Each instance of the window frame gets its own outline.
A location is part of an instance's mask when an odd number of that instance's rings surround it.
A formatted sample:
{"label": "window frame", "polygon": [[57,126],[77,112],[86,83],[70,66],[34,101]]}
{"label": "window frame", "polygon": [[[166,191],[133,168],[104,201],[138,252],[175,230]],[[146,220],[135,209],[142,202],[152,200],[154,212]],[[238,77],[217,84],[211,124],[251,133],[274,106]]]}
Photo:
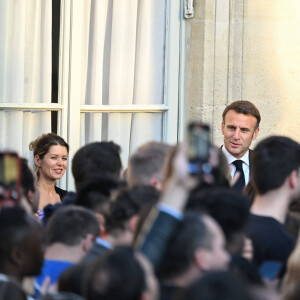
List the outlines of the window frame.
{"label": "window frame", "polygon": [[183,31],[184,31],[183,8],[183,1],[179,0],[167,0],[166,23],[166,37],[164,99],[163,104],[147,105],[80,105],[81,71],[78,58],[81,58],[82,50],[81,46],[82,38],[82,21],[81,14],[83,10],[84,0],[61,0],[60,15],[59,60],[58,103],[0,103],[0,110],[45,111],[57,111],[57,133],[67,140],[68,144],[70,145],[69,164],[66,174],[60,181],[59,186],[68,190],[75,190],[74,182],[71,170],[71,162],[74,155],[80,146],[80,114],[84,112],[159,112],[163,113],[163,124],[162,133],[163,141],[171,144],[175,144],[181,139],[184,120],[183,102],[184,96],[184,60],[182,55],[180,55],[184,48]]}

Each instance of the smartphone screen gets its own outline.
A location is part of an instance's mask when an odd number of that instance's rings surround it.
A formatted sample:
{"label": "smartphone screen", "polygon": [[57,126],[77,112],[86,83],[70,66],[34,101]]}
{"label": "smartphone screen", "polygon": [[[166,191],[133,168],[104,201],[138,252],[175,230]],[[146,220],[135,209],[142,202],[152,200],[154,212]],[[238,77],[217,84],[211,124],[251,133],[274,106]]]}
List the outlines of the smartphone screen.
{"label": "smartphone screen", "polygon": [[20,198],[21,194],[21,162],[19,157],[16,153],[10,152],[0,152],[0,195],[2,199],[9,200],[14,202],[18,202]]}
{"label": "smartphone screen", "polygon": [[203,164],[207,163],[209,159],[210,151],[210,133],[209,126],[201,123],[193,122],[188,125],[187,139],[188,147],[188,154],[190,173],[193,174],[199,174],[202,172],[202,168]]}
{"label": "smartphone screen", "polygon": [[282,268],[283,268],[283,264],[282,262],[274,261],[266,261],[268,262],[264,262],[262,266],[261,266],[259,270],[262,277],[263,278],[271,280],[275,279],[279,274]]}

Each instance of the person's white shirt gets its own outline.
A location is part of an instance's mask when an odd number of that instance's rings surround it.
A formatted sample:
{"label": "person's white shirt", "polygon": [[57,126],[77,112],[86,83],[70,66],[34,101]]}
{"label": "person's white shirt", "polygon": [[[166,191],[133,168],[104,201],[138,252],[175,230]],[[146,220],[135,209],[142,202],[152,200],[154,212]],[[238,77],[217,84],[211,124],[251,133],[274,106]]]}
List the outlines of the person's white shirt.
{"label": "person's white shirt", "polygon": [[[244,155],[243,157],[239,158],[240,161],[241,159],[243,163],[242,165],[244,173],[245,180],[245,184],[247,185],[249,181],[250,177],[250,173],[249,154],[249,148],[248,150]],[[231,154],[230,154],[224,146],[223,144],[222,149],[222,150],[227,160],[230,167],[230,174],[232,179],[236,171],[236,168],[233,162],[238,159],[236,158]]]}

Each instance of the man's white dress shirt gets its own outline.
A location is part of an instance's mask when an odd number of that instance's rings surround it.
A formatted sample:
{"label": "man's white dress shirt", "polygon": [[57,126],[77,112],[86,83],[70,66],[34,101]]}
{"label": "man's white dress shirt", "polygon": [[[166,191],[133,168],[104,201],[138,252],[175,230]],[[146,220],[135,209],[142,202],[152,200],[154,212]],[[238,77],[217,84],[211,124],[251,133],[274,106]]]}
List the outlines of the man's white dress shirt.
{"label": "man's white dress shirt", "polygon": [[[243,157],[239,158],[243,163],[242,165],[244,173],[245,180],[245,184],[247,185],[249,181],[250,175],[249,153],[249,149],[244,155]],[[236,158],[228,152],[224,145],[222,146],[222,150],[227,159],[230,169],[231,178],[233,178],[234,175],[236,171],[236,167],[233,164],[234,161],[238,159]]]}

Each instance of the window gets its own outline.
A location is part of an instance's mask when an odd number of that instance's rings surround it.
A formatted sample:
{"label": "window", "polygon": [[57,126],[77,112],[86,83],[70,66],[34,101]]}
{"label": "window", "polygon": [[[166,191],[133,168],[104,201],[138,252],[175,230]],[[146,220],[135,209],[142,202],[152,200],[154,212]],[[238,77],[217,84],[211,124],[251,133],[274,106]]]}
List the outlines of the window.
{"label": "window", "polygon": [[[178,17],[181,8],[180,1],[171,0],[131,1],[62,0],[60,7],[52,6],[53,12],[60,10],[60,26],[53,25],[53,33],[59,26],[59,65],[57,98],[54,94],[56,78],[54,57],[49,63],[52,68],[52,94],[47,95],[46,105],[39,96],[34,103],[24,101],[24,94],[11,103],[6,96],[0,99],[0,117],[8,119],[12,108],[22,114],[35,114],[40,115],[30,128],[26,128],[26,121],[17,125],[24,130],[18,136],[23,147],[15,147],[16,137],[9,145],[7,140],[0,140],[0,147],[8,145],[29,158],[29,154],[26,148],[29,142],[43,132],[55,131],[67,140],[71,147],[70,160],[79,147],[92,141],[112,140],[122,146],[122,162],[126,166],[129,153],[143,143],[150,140],[160,140],[172,143],[177,143],[178,127],[179,79],[180,55],[180,29],[181,21]],[[60,184],[62,188],[74,189],[70,166],[67,175]],[[49,21],[46,7],[39,7],[44,22]],[[6,129],[2,128],[2,132],[11,132],[11,124],[5,119]],[[44,65],[41,61],[40,72],[44,72]],[[51,1],[44,2],[51,6]]]}

